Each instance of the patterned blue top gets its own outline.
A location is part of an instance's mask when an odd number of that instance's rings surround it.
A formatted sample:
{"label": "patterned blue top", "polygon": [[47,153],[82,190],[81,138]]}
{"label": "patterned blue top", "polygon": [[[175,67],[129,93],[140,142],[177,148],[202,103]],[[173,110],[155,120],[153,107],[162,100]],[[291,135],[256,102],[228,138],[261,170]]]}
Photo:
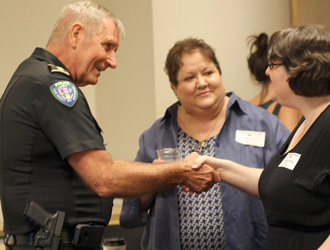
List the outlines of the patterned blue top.
{"label": "patterned blue top", "polygon": [[[191,194],[187,192],[180,186],[178,186],[178,201],[179,213],[180,229],[181,249],[186,250],[213,249],[221,250],[225,248],[225,242],[223,216],[221,193],[220,184],[215,184],[208,192],[204,192],[201,194]],[[200,142],[187,134],[178,126],[178,145],[182,152],[182,157],[183,159],[191,153],[195,151],[202,155],[214,156],[215,152],[215,144],[217,135],[204,141],[203,146],[200,146]]]}
{"label": "patterned blue top", "polygon": [[[215,141],[215,157],[231,160],[250,167],[263,168],[277,152],[280,147],[284,143],[290,132],[276,117],[265,110],[239,98],[233,93],[226,94],[230,99],[227,106],[226,119],[221,131]],[[124,199],[120,220],[121,227],[131,228],[146,225],[141,245],[143,249],[149,249],[180,250],[180,231],[177,186],[163,191],[156,194],[155,201],[149,212],[141,212],[139,199]],[[267,226],[261,201],[246,194],[222,182],[220,184],[222,200],[225,235],[226,249],[258,250],[265,249]],[[156,149],[178,146],[177,129],[177,116],[178,102],[167,109],[164,117],[159,119],[147,130],[141,136],[139,142],[139,149],[136,159],[137,161],[150,162],[157,158]],[[260,131],[265,132],[265,146],[256,146],[244,144],[238,141],[236,137],[237,131]]]}

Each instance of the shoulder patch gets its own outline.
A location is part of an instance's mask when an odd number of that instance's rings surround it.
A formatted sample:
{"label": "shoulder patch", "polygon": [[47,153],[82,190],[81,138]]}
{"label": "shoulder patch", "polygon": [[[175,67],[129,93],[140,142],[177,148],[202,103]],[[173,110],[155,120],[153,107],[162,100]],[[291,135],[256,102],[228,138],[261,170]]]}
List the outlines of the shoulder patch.
{"label": "shoulder patch", "polygon": [[57,73],[62,73],[66,75],[70,76],[70,75],[69,71],[59,66],[58,66],[52,64],[48,64],[48,65],[50,68],[50,72],[52,73],[59,72]]}
{"label": "shoulder patch", "polygon": [[50,86],[50,90],[52,94],[55,98],[57,100],[61,103],[71,108],[72,107],[74,106],[78,98],[78,93],[77,88],[74,83],[67,81],[60,81],[55,83]]}

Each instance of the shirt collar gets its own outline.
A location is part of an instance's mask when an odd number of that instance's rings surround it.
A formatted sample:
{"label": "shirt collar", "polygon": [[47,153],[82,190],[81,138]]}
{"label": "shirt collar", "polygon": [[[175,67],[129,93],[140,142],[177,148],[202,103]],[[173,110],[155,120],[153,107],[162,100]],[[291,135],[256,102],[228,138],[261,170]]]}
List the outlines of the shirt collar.
{"label": "shirt collar", "polygon": [[230,98],[227,106],[227,117],[229,112],[228,111],[231,110],[239,112],[239,111],[243,113],[243,114],[247,114],[248,111],[246,106],[245,104],[246,102],[244,101],[233,92],[230,92],[226,93],[226,96]]}
{"label": "shirt collar", "polygon": [[161,121],[171,119],[169,118],[173,118],[177,116],[178,107],[180,104],[180,102],[178,101],[176,102],[166,109],[165,113],[162,119],[161,120]]}
{"label": "shirt collar", "polygon": [[[48,62],[50,64],[52,64],[60,67],[68,71],[69,72],[68,70],[62,62],[56,57],[53,54],[46,50],[42,48],[37,47],[34,51],[31,57]],[[70,78],[72,78],[71,76],[70,74]]]}

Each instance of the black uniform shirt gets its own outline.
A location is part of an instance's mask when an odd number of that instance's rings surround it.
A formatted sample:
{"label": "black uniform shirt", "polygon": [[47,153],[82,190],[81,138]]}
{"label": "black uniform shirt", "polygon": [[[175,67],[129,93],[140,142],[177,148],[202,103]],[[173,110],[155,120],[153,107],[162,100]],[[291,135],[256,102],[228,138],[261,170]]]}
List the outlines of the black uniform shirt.
{"label": "black uniform shirt", "polygon": [[63,64],[55,56],[43,49],[37,47],[33,54],[19,66],[9,83],[1,99],[0,108],[0,166],[1,198],[4,220],[4,232],[11,234],[24,234],[34,229],[34,225],[27,221],[23,215],[26,204],[31,201],[36,201],[52,214],[59,210],[66,213],[65,226],[69,227],[81,223],[93,223],[106,225],[111,217],[112,198],[101,198],[88,187],[84,183],[65,159],[70,154],[90,149],[105,149],[100,128],[91,113],[87,102],[81,90],[74,85],[71,77]]}

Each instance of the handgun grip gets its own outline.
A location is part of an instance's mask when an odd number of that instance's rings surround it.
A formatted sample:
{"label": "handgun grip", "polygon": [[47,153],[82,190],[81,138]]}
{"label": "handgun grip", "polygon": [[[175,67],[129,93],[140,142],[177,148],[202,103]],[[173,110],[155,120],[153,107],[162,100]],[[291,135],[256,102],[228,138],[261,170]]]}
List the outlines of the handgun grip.
{"label": "handgun grip", "polygon": [[46,227],[48,222],[48,218],[52,217],[51,216],[51,214],[46,211],[39,205],[36,202],[32,201],[26,206],[24,214],[27,218],[31,220],[35,223],[39,225],[41,227]]}

